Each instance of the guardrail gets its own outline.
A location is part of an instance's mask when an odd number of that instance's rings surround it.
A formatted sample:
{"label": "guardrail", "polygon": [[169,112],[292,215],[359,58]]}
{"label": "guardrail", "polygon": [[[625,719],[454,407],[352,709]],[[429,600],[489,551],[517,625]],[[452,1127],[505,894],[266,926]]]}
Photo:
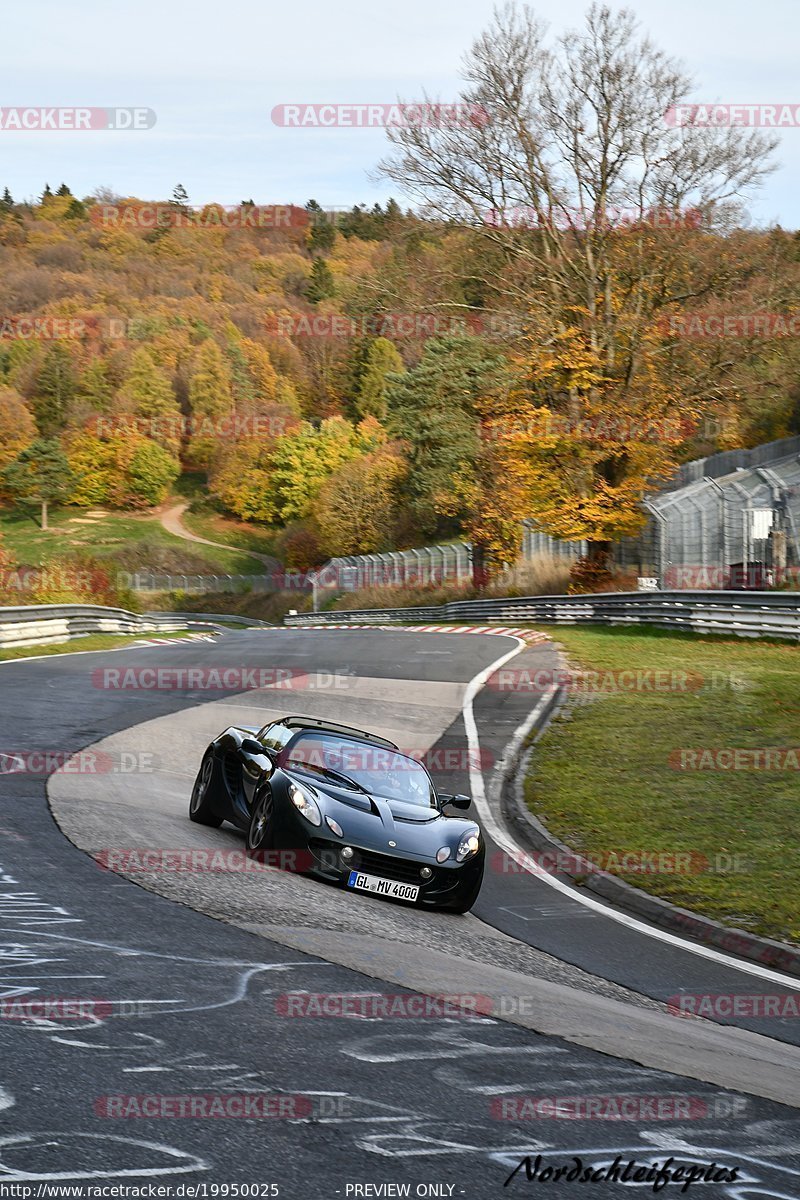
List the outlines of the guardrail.
{"label": "guardrail", "polygon": [[289,626],[344,623],[379,624],[395,621],[413,622],[466,621],[480,623],[530,621],[551,624],[647,625],[680,631],[728,634],[751,637],[772,637],[800,640],[800,593],[682,591],[646,592],[498,598],[472,601],[456,601],[440,606],[330,611],[286,617],[283,622]]}
{"label": "guardrail", "polygon": [[189,626],[193,624],[212,625],[222,627],[232,623],[246,627],[259,628],[267,628],[274,627],[274,623],[262,620],[249,618],[238,614],[171,612],[147,612],[141,615],[148,619],[154,618],[159,619],[179,618],[185,620]]}
{"label": "guardrail", "polygon": [[268,626],[268,622],[260,622],[234,615],[218,614],[153,613],[137,614],[123,609],[89,605],[43,605],[39,606],[0,607],[0,648],[24,647],[53,644],[94,633],[129,633],[176,632],[198,626],[209,628],[224,628],[222,622],[233,621],[246,626]]}

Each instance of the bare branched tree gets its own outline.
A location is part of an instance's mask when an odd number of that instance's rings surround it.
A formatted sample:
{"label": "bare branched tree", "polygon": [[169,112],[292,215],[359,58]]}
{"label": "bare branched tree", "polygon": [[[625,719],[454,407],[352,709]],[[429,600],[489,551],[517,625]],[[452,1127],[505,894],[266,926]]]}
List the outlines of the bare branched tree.
{"label": "bare branched tree", "polygon": [[[681,67],[640,34],[634,14],[596,3],[588,10],[584,28],[546,44],[546,29],[530,8],[511,4],[495,12],[493,24],[475,42],[464,63],[464,111],[476,114],[472,120],[412,125],[388,130],[396,151],[379,168],[438,216],[475,226],[492,243],[510,269],[486,281],[503,289],[505,302],[548,313],[580,303],[589,313],[593,343],[613,354],[615,320],[647,315],[627,257],[628,293],[621,308],[619,295],[611,305],[614,270],[612,244],[621,225],[685,219],[689,210],[707,227],[726,218],[770,170],[776,140],[755,130],[671,124],[667,114],[688,97],[693,83]],[[650,303],[662,306],[686,300],[684,279],[674,287],[668,278],[660,293],[650,286]],[[640,277],[651,283],[652,264],[642,255]]]}
{"label": "bare branched tree", "polygon": [[[670,114],[687,100],[693,85],[683,68],[643,37],[633,13],[593,2],[582,28],[551,41],[531,8],[508,4],[466,55],[460,120],[419,122],[388,131],[395,152],[379,168],[438,217],[476,231],[470,290],[490,308],[524,316],[524,387],[517,392],[530,415],[565,414],[569,432],[589,415],[589,432],[528,434],[498,443],[509,451],[508,463],[529,486],[516,489],[526,510],[557,536],[588,539],[593,557],[605,555],[611,540],[638,527],[641,496],[674,469],[673,451],[684,435],[679,430],[725,399],[725,381],[733,377],[737,354],[728,344],[698,349],[663,331],[667,316],[733,295],[747,283],[748,261],[740,233],[722,236],[741,225],[742,205],[771,169],[776,139],[753,129],[677,123]],[[634,433],[670,427],[675,434]]]}

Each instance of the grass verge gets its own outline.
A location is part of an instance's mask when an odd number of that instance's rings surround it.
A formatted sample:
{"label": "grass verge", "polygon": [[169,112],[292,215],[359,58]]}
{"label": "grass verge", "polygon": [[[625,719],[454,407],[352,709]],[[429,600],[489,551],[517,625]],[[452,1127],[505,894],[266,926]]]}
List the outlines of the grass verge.
{"label": "grass verge", "polygon": [[144,633],[134,634],[94,634],[73,638],[66,642],[47,645],[10,648],[0,649],[0,662],[34,657],[56,655],[75,652],[108,649],[126,645],[150,636],[179,640],[188,636],[189,631],[178,631],[162,634],[155,632],[151,634]]}
{"label": "grass verge", "polygon": [[[614,872],[630,884],[732,926],[786,941],[800,942],[800,850],[797,845],[800,810],[800,756],[783,755],[769,770],[764,755],[740,759],[738,765],[718,751],[800,747],[800,648],[794,645],[675,635],[660,631],[539,627],[563,645],[572,668],[598,672],[597,680],[574,683],[563,718],[555,721],[533,754],[524,789],[529,808],[559,840],[602,863],[611,855],[651,853],[692,855],[690,870],[637,873]],[[666,690],[648,690],[657,680]]]}

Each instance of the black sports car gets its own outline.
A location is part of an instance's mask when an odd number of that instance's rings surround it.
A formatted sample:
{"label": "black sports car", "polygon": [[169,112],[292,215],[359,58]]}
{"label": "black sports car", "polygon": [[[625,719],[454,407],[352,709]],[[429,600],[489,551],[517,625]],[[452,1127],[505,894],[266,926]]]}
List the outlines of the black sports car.
{"label": "black sports car", "polygon": [[190,820],[217,828],[225,819],[246,832],[247,851],[270,862],[357,890],[411,903],[463,913],[471,908],[481,888],[486,848],[476,821],[447,812],[448,807],[469,808],[469,796],[437,794],[426,768],[386,739],[350,727],[312,718],[288,716],[259,729],[231,726],[211,743],[202,760],[190,801]]}

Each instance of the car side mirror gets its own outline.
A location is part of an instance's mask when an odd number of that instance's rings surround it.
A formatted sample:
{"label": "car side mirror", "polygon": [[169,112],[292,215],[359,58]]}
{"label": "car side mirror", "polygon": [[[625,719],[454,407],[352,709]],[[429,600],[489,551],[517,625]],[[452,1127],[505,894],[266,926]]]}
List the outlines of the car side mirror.
{"label": "car side mirror", "polygon": [[250,737],[243,737],[241,744],[241,750],[245,753],[252,755],[256,755],[263,756],[267,753],[265,748],[257,739]]}
{"label": "car side mirror", "polygon": [[471,798],[463,794],[452,794],[438,793],[439,808],[443,808],[449,805],[458,808],[465,809],[470,807],[471,803]]}

